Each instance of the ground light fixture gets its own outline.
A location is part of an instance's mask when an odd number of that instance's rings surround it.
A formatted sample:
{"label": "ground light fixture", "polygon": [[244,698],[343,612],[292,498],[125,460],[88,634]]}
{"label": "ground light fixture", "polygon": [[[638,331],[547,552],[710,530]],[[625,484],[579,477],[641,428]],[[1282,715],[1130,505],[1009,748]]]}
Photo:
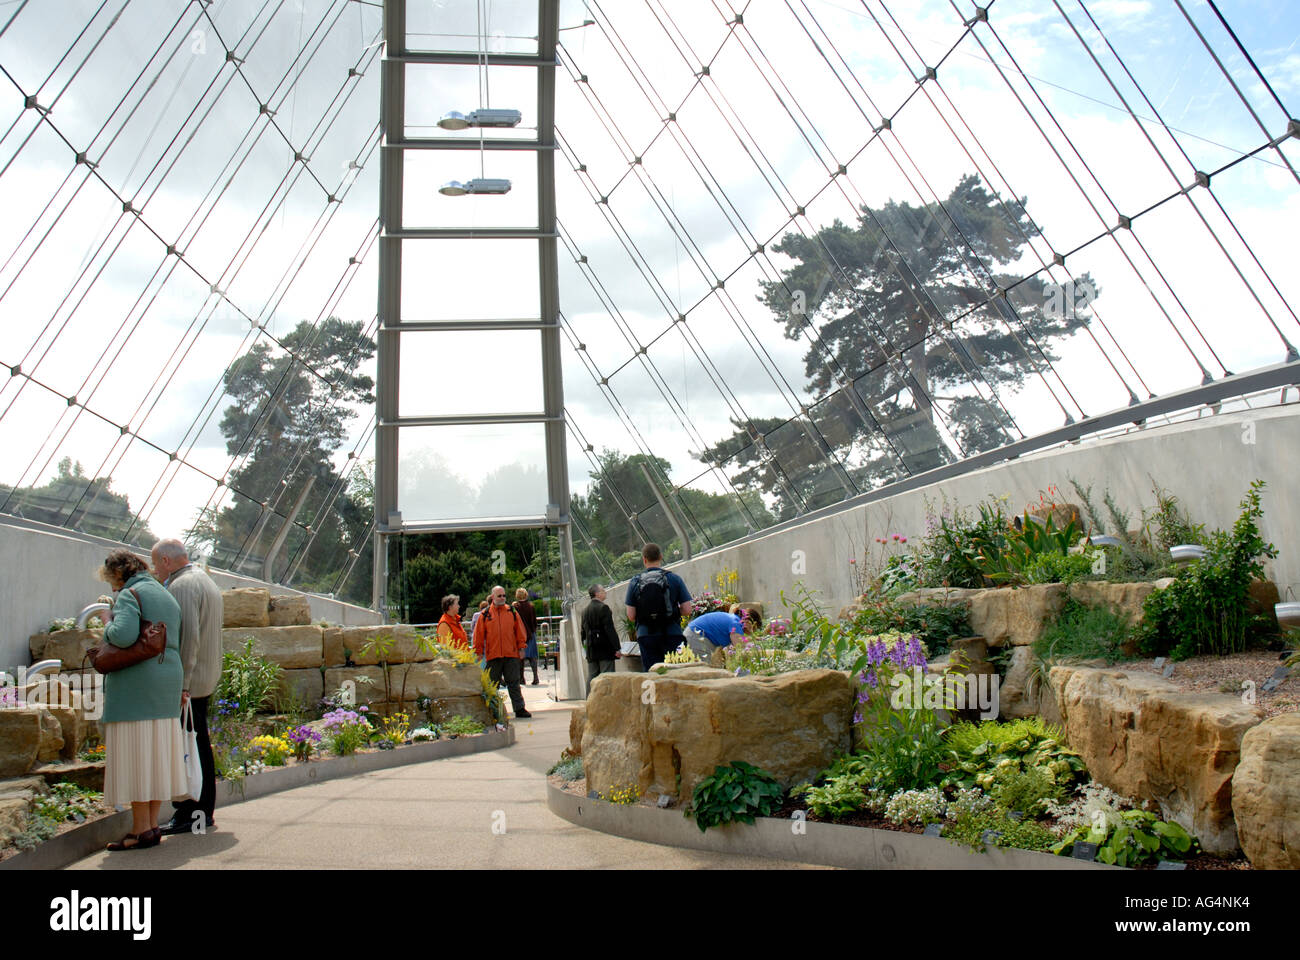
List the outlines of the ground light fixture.
{"label": "ground light fixture", "polygon": [[465,182],[457,181],[450,181],[439,188],[439,193],[446,196],[460,196],[468,194],[499,195],[508,193],[512,187],[510,179],[486,178],[476,178]]}
{"label": "ground light fixture", "polygon": [[449,111],[438,122],[439,127],[449,130],[460,130],[473,127],[508,128],[517,126],[521,121],[521,112],[513,109],[479,108],[466,115],[458,111]]}

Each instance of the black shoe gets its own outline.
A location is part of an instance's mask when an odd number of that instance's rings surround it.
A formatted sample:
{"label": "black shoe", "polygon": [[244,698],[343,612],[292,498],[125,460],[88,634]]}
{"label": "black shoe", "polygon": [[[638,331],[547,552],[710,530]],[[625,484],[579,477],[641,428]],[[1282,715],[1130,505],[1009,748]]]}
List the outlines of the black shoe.
{"label": "black shoe", "polygon": [[[177,835],[188,834],[192,832],[192,822],[187,822],[183,820],[179,820],[174,819],[159,827],[160,835]],[[215,822],[211,820],[207,820],[205,830],[212,830],[216,828]]]}
{"label": "black shoe", "polygon": [[525,710],[520,711],[516,711],[515,716],[516,719],[527,719],[532,717],[532,714]]}

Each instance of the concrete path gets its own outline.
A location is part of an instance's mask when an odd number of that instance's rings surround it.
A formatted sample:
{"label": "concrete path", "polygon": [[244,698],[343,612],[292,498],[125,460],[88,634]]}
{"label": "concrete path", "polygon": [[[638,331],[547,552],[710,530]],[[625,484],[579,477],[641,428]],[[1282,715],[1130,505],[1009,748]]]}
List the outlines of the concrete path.
{"label": "concrete path", "polygon": [[[547,700],[545,686],[524,688],[531,719],[518,722],[516,744],[502,750],[408,766],[312,785],[217,809],[218,829],[206,835],[165,837],[159,847],[134,853],[99,852],[69,869],[331,869],[384,868],[787,869],[797,865],[760,858],[735,857],[626,840],[578,827],[550,813],[545,804],[545,774],[567,744],[570,705]],[[493,833],[493,823],[504,824],[505,833]]]}

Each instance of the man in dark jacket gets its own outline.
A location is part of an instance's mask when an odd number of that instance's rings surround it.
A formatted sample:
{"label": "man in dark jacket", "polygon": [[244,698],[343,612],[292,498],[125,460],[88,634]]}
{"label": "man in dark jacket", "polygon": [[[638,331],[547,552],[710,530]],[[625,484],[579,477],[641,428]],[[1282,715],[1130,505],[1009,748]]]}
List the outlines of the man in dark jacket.
{"label": "man in dark jacket", "polygon": [[583,613],[581,625],[581,640],[585,648],[588,667],[587,691],[589,695],[592,680],[601,673],[613,672],[616,666],[615,661],[621,657],[620,643],[609,607],[605,604],[606,592],[600,585],[589,586],[591,602]]}

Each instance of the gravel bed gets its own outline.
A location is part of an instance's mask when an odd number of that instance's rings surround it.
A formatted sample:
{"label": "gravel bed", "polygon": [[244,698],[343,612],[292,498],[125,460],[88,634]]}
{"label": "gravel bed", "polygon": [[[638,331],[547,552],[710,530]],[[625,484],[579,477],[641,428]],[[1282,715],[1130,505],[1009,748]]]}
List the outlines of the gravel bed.
{"label": "gravel bed", "polygon": [[[1293,669],[1290,677],[1272,692],[1264,692],[1263,684],[1281,664],[1282,653],[1264,650],[1253,650],[1225,656],[1203,655],[1174,663],[1170,681],[1184,690],[1211,694],[1242,695],[1242,682],[1248,680],[1254,683],[1255,705],[1263,711],[1266,718],[1300,710],[1300,669]],[[1116,669],[1130,670],[1159,674],[1168,666],[1169,660],[1157,668],[1153,660],[1142,660],[1116,665]]]}

